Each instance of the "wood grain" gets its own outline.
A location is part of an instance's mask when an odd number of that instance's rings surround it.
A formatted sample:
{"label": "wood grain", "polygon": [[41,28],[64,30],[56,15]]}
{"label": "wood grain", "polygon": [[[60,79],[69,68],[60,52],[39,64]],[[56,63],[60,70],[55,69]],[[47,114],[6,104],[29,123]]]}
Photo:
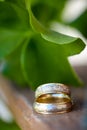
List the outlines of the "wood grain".
{"label": "wood grain", "polygon": [[87,85],[87,66],[83,66],[85,67],[75,67],[76,70],[80,77],[83,79],[85,83],[84,87],[80,88],[71,88],[72,92],[72,96],[74,103],[73,109],[71,112],[63,114],[55,115],[47,115],[37,114],[33,109],[34,96],[34,92],[29,89],[30,88],[22,89],[22,90],[17,88],[15,85],[8,80],[0,76],[0,94],[11,110],[13,114],[16,121],[22,130],[59,130],[87,130],[85,127],[84,129],[84,117],[87,113],[87,99],[86,95]]}

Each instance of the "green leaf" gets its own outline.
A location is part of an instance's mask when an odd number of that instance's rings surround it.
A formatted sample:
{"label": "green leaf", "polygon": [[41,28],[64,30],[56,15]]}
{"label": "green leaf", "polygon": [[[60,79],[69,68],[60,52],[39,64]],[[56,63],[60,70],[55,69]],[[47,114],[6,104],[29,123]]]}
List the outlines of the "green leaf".
{"label": "green leaf", "polygon": [[[20,8],[16,7],[18,6],[12,6],[14,5],[4,2],[0,2],[0,59],[1,59],[7,55],[8,55],[15,49],[20,45],[27,35],[28,33],[28,31],[27,31],[29,27],[27,21],[28,21],[27,19],[23,20],[23,17],[24,19],[27,15],[27,13]],[[22,11],[23,12],[21,17],[20,11],[21,12]]]}
{"label": "green leaf", "polygon": [[30,8],[31,7],[27,7],[28,10],[30,15],[30,22],[33,29],[38,32],[42,34],[41,35],[44,39],[53,43],[62,45],[64,49],[64,52],[68,55],[66,56],[71,56],[77,54],[79,54],[85,47],[85,45],[83,41],[79,38],[77,38],[66,35],[56,32],[55,32],[51,30],[46,29],[34,16]]}
{"label": "green leaf", "polygon": [[21,30],[25,31],[29,29],[30,25],[29,27],[29,18],[27,10],[18,6],[18,5],[12,2],[0,2],[0,13],[1,11],[0,16],[0,28],[2,28],[6,29],[4,28],[8,29]]}
{"label": "green leaf", "polygon": [[14,123],[9,123],[3,122],[1,119],[0,122],[0,130],[11,130],[9,129],[14,130],[22,130],[15,124],[17,123],[12,122]]}
{"label": "green leaf", "polygon": [[[76,38],[64,35],[47,29],[35,18],[30,8],[30,5],[28,4],[27,8],[29,12],[30,17],[30,21],[32,28],[41,34],[41,36],[46,40],[43,40],[39,37],[31,39],[29,44],[24,45],[22,59],[22,69],[23,67],[25,77],[30,86],[35,89],[38,85],[45,83],[52,82],[59,82],[67,84],[71,84],[77,86],[81,85],[81,83],[79,79],[77,77],[75,73],[72,69],[69,63],[68,64],[67,56],[73,55],[79,53],[84,49],[85,45],[82,40],[81,40],[78,38]],[[74,50],[74,51],[71,50],[75,49]],[[76,46],[76,50],[75,48]]]}
{"label": "green leaf", "polygon": [[1,59],[7,55],[9,55],[13,50],[14,52],[14,48],[15,49],[21,44],[24,39],[24,35],[20,32],[21,33],[17,32],[13,32],[8,30],[0,30],[0,59]]}
{"label": "green leaf", "polygon": [[21,57],[21,49],[23,45],[23,42],[21,46],[20,46],[13,52],[4,59],[3,60],[2,64],[3,64],[2,70],[1,71],[4,76],[8,78],[14,82],[19,85],[24,86],[27,84],[23,75],[23,72],[21,68],[21,59],[20,61]]}
{"label": "green leaf", "polygon": [[51,82],[58,82],[67,84],[77,86],[81,85],[81,82],[77,77],[75,73],[72,69],[66,57],[66,53],[63,52],[65,51],[63,47],[64,46],[62,46],[58,44],[54,44],[50,42],[48,42],[44,40],[37,35],[37,36],[30,40],[30,42],[25,45],[24,45],[21,59],[23,72],[27,82],[28,82],[29,86],[33,89],[37,88],[38,85]]}
{"label": "green leaf", "polygon": [[51,30],[47,31],[45,34],[41,34],[44,39],[53,43],[62,45],[63,48],[65,53],[66,53],[67,56],[71,56],[77,54],[79,54],[85,47],[85,45],[83,41],[79,38],[77,38],[66,35],[56,32],[55,32]]}
{"label": "green leaf", "polygon": [[13,3],[21,7],[25,7],[25,0],[4,0],[7,2]]}
{"label": "green leaf", "polygon": [[[16,0],[10,1],[12,0],[7,0],[4,2],[0,2],[0,9],[2,13],[0,13],[0,30],[2,34],[0,35],[2,35],[0,39],[0,56],[1,58],[5,57],[5,63],[3,69],[3,74],[19,84],[26,84],[28,83],[32,89],[38,88],[37,87],[37,86],[44,83],[55,82],[59,82],[76,86],[78,86],[82,84],[82,82],[80,81],[70,65],[67,58],[72,55],[80,53],[83,49],[84,49],[85,45],[81,39],[68,36],[65,35],[57,32],[55,32],[45,27],[41,23],[34,15],[31,10],[30,1],[30,0],[26,0],[21,2],[20,0]],[[57,5],[54,1],[44,0],[45,5],[46,4],[50,2],[50,8],[54,6],[56,9]],[[35,1],[31,0],[31,5],[32,5],[34,8],[36,3],[40,3],[40,0]],[[37,32],[31,31],[31,30],[30,25],[35,31]]]}
{"label": "green leaf", "polygon": [[36,18],[42,23],[47,26],[49,26],[49,23],[55,20],[60,20],[61,18],[61,14],[64,7],[64,5],[65,5],[67,0],[61,0],[63,1],[57,0],[52,1],[54,0],[42,0],[44,1],[38,0],[31,0],[31,4],[32,10]]}

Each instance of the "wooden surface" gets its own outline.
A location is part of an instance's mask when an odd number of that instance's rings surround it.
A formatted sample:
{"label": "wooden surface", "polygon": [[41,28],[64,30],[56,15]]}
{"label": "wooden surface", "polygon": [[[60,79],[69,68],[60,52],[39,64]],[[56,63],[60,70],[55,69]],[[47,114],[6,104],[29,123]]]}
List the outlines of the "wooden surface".
{"label": "wooden surface", "polygon": [[1,76],[0,77],[0,93],[5,102],[7,103],[12,112],[17,123],[18,123],[22,130],[87,130],[85,127],[84,129],[84,117],[86,116],[87,112],[87,99],[86,95],[87,85],[87,67],[85,66],[83,67],[77,67],[75,68],[80,77],[84,80],[85,84],[83,88],[76,88],[72,89],[72,95],[74,102],[73,110],[71,112],[63,114],[57,115],[45,115],[37,114],[33,109],[34,96],[34,92],[33,92],[27,88],[23,90],[19,90],[9,81],[5,79]]}

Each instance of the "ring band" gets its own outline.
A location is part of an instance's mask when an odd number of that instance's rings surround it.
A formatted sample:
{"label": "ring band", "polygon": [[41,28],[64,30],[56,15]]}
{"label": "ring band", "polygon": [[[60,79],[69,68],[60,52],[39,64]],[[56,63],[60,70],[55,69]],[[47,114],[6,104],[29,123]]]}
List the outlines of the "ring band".
{"label": "ring band", "polygon": [[72,103],[70,102],[69,102],[65,104],[61,104],[59,105],[58,103],[54,104],[41,103],[35,102],[34,104],[34,108],[37,113],[48,114],[54,114],[59,113],[63,113],[71,111],[71,107]]}
{"label": "ring band", "polygon": [[72,107],[72,103],[70,95],[71,93],[69,87],[63,84],[57,83],[48,83],[50,84],[45,84],[41,85],[36,89],[35,96],[34,108],[36,112],[44,114],[50,114],[59,113],[63,113],[71,111]]}
{"label": "ring band", "polygon": [[57,83],[47,83],[49,84],[44,84],[39,86],[36,90],[35,94],[35,98],[39,97],[41,95],[48,93],[60,93],[58,92],[63,93],[65,93],[69,95],[71,94],[69,87],[63,84]]}

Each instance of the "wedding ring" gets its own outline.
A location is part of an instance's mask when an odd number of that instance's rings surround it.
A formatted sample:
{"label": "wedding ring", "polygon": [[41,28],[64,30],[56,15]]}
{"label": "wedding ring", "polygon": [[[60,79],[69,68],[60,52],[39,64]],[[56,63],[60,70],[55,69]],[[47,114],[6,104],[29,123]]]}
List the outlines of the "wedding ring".
{"label": "wedding ring", "polygon": [[41,95],[48,93],[60,93],[58,92],[63,93],[65,93],[69,95],[71,94],[69,87],[63,84],[57,83],[47,83],[49,84],[44,84],[39,86],[36,90],[35,94],[35,98],[39,97]]}
{"label": "wedding ring", "polygon": [[52,114],[59,113],[63,113],[71,111],[72,107],[72,103],[70,95],[71,95],[71,93],[69,87],[63,84],[57,83],[50,83],[41,85],[36,89],[35,94],[34,110],[39,113],[46,114]]}

